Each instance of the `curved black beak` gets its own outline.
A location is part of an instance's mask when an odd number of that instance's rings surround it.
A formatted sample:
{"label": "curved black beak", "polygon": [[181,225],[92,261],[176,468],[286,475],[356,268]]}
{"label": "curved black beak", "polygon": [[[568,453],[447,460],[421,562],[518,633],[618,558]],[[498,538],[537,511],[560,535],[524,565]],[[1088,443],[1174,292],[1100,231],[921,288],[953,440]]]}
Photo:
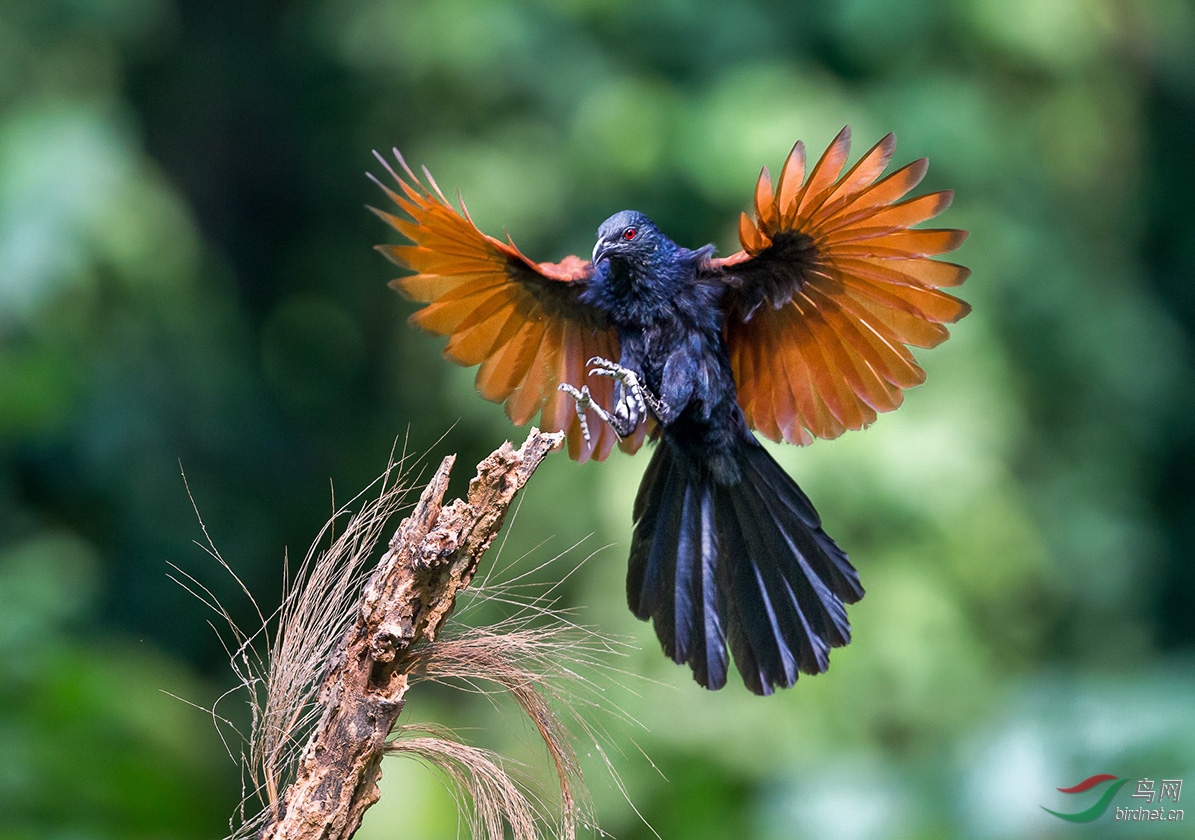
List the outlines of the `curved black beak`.
{"label": "curved black beak", "polygon": [[612,249],[611,243],[605,239],[599,239],[594,248],[592,256],[592,263],[595,267],[599,264],[601,260],[608,258],[609,253]]}

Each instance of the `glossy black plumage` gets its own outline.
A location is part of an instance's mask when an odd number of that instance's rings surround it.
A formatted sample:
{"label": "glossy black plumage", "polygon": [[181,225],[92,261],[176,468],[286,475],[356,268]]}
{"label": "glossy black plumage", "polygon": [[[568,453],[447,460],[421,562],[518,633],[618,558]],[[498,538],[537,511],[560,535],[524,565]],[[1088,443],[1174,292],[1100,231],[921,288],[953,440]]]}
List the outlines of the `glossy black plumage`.
{"label": "glossy black plumage", "polygon": [[[581,299],[602,311],[618,331],[621,349],[619,365],[634,372],[658,405],[654,412],[663,429],[638,493],[627,583],[628,605],[639,618],[651,620],[665,652],[678,663],[689,663],[697,682],[716,690],[727,679],[727,646],[748,688],[761,695],[793,684],[801,673],[820,673],[829,667],[829,648],[846,644],[851,636],[844,605],[861,599],[863,591],[846,555],[822,529],[818,515],[804,493],[755,440],[739,407],[722,329],[727,286],[709,260],[709,248],[694,252],[677,246],[641,214],[624,212],[611,218],[600,228],[595,270]],[[626,406],[621,381],[615,388],[616,406]]]}

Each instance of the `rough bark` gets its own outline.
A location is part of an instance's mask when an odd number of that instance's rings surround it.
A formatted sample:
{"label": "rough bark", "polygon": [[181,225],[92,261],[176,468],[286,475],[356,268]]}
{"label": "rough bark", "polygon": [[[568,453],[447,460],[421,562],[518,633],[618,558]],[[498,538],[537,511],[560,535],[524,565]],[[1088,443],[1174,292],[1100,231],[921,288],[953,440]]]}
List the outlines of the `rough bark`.
{"label": "rough bark", "polygon": [[356,620],[331,661],[316,700],[325,710],[301,757],[295,779],[281,799],[277,815],[260,832],[262,840],[347,840],[356,831],[366,810],[379,798],[378,785],[386,741],[403,707],[408,681],[409,650],[420,641],[433,641],[454,606],[457,593],[471,582],[479,561],[498,532],[510,503],[546,455],[563,441],[563,435],[532,431],[518,452],[508,442],[480,463],[465,499],[442,505],[455,455],[445,458],[422,494],[414,511],[402,522],[363,591]]}

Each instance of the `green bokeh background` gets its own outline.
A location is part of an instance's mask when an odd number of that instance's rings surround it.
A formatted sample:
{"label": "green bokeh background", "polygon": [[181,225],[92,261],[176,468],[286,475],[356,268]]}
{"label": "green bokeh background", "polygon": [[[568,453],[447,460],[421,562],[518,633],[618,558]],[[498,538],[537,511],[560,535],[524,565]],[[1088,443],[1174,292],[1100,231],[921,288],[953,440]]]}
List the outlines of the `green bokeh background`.
{"label": "green bokeh background", "polygon": [[[975,308],[944,347],[921,355],[930,380],[869,431],[778,453],[856,561],[869,593],[851,612],[856,641],[836,654],[831,672],[771,698],[698,690],[623,606],[631,498],[646,457],[581,466],[554,456],[528,490],[500,562],[529,570],[589,536],[537,578],[574,573],[559,592],[582,621],[634,644],[609,680],[605,696],[641,725],[605,721],[625,798],[598,761],[587,761],[599,825],[618,838],[652,837],[641,815],[663,838],[985,838],[1189,836],[1181,825],[1067,824],[1040,809],[1078,811],[1093,799],[1054,791],[1102,771],[1131,779],[1120,806],[1141,778],[1195,780],[1195,377],[1195,8],[1181,0],[1026,0],[630,3],[622,0],[199,2],[160,0],[0,0],[0,839],[222,837],[239,794],[239,775],[208,717],[170,695],[208,706],[235,684],[204,607],[166,577],[172,562],[212,589],[244,623],[253,616],[235,584],[191,541],[201,537],[179,464],[216,543],[266,609],[280,598],[284,550],[301,557],[333,506],[379,474],[397,436],[412,450],[461,454],[457,490],[476,460],[519,431],[473,393],[471,374],[439,359],[439,342],[403,325],[412,308],[384,285],[395,273],[370,247],[395,236],[362,208],[385,201],[361,173],[380,170],[369,151],[397,146],[466,197],[476,222],[542,260],[589,251],[597,224],[618,208],[643,209],[680,243],[735,249],[735,225],[761,164],[777,167],[796,138],[818,151],[848,122],[861,149],[893,129],[900,162],[930,156],[926,188],[958,190],[945,222],[973,231],[957,258],[975,269],[962,294]],[[383,796],[358,837],[456,837],[454,804],[435,776],[413,762],[388,761]],[[540,753],[516,715],[476,697],[430,689],[411,696],[411,715],[448,724],[534,765]],[[220,709],[239,721],[244,703],[234,695]]]}

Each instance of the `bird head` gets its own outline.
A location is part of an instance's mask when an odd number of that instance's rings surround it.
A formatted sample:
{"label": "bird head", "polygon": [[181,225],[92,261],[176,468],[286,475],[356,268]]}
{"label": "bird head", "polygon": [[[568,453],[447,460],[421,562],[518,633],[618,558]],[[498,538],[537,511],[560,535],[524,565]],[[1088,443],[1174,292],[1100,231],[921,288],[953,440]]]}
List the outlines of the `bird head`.
{"label": "bird head", "polygon": [[651,221],[644,215],[636,211],[624,210],[610,217],[599,227],[597,241],[593,250],[592,261],[595,267],[603,260],[607,259],[629,263],[647,261],[653,253],[658,251],[666,239]]}

